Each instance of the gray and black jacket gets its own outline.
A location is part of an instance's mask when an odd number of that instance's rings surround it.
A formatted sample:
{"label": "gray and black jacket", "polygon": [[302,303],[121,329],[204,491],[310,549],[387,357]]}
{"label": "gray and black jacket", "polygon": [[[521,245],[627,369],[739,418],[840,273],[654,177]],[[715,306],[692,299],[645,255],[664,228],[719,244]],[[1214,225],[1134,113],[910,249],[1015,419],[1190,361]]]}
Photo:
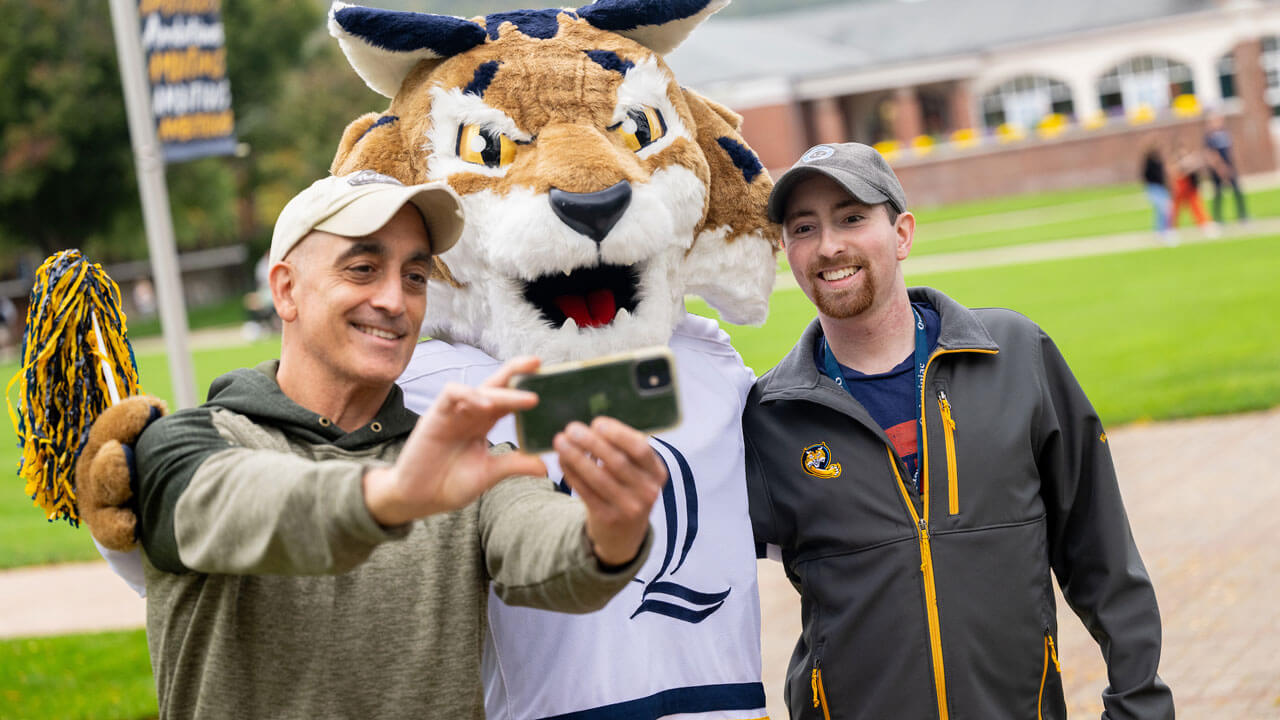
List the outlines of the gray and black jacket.
{"label": "gray and black jacket", "polygon": [[507,478],[467,507],[395,528],[383,528],[368,515],[361,480],[369,466],[393,462],[417,420],[395,387],[371,423],[349,434],[286,398],[275,381],[275,361],[253,369],[237,370],[214,381],[207,404],[162,418],[149,427],[137,443],[139,517],[146,559],[147,633],[162,718],[484,718],[480,666],[490,582],[504,602],[570,612],[598,610],[626,583],[646,559],[650,538],[637,559],[617,573],[605,573],[598,566],[585,534],[583,507],[543,478]]}
{"label": "gray and black jacket", "polygon": [[822,329],[815,319],[791,353],[755,384],[744,413],[750,507],[757,544],[779,546],[787,577],[801,594],[803,628],[787,674],[786,701],[793,718],[1021,720],[1066,717],[1056,650],[1056,613],[1050,568],[1072,607],[1099,643],[1108,666],[1104,719],[1173,719],[1172,695],[1157,674],[1162,632],[1154,592],[1129,529],[1103,427],[1053,342],[1034,323],[1007,309],[970,310],[931,288],[912,288],[911,301],[928,301],[941,315],[941,332],[924,373],[923,495],[903,481],[906,471],[885,434],[860,404],[816,368],[813,353]]}

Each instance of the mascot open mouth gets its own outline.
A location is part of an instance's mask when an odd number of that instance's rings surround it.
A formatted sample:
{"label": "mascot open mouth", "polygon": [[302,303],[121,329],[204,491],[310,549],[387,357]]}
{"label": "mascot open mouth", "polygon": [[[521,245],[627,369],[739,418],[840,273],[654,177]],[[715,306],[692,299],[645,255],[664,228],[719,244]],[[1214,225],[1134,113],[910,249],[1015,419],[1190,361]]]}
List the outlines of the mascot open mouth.
{"label": "mascot open mouth", "polygon": [[580,327],[599,327],[611,324],[621,309],[631,314],[636,309],[640,270],[635,266],[602,265],[590,268],[581,268],[568,274],[549,274],[526,283],[524,290],[524,298],[540,311],[543,317],[555,327],[561,327],[570,318]]}

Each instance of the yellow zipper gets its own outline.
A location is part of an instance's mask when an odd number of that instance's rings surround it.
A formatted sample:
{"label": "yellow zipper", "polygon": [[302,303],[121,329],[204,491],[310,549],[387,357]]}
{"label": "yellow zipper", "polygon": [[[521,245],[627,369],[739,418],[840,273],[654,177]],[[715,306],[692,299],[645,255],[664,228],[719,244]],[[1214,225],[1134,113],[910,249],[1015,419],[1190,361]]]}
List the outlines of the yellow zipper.
{"label": "yellow zipper", "polygon": [[932,487],[928,472],[929,462],[927,426],[924,388],[929,368],[934,360],[942,355],[951,353],[970,352],[992,355],[998,354],[998,350],[972,349],[954,349],[935,352],[928,360],[920,378],[920,409],[922,444],[920,450],[922,465],[919,470],[921,476],[923,519],[915,510],[898,469],[897,458],[892,448],[886,445],[892,467],[905,503],[919,530],[919,540],[926,596],[928,622],[938,708],[940,720],[949,720],[947,701],[945,671],[942,658],[940,622],[938,610],[935,579],[928,533],[930,508],[929,493]]}
{"label": "yellow zipper", "polygon": [[957,469],[954,432],[957,427],[952,415],[951,406],[944,390],[939,390],[938,394],[943,424],[944,432],[947,467],[949,507],[949,515],[955,515],[959,514]]}
{"label": "yellow zipper", "polygon": [[1061,669],[1052,637],[1047,631],[1045,635],[1044,654],[1044,664],[1037,708],[1038,712],[1038,720],[1043,720],[1043,698],[1049,666],[1051,661],[1059,674],[1061,674]]}
{"label": "yellow zipper", "polygon": [[[897,458],[892,448],[886,445],[892,467],[905,503],[918,531],[920,551],[922,560],[921,569],[924,579],[932,661],[934,672],[936,694],[939,712],[939,720],[948,720],[949,716],[947,708],[945,675],[941,650],[940,630],[934,573],[928,534],[928,519],[922,519],[916,511],[898,469]],[[925,505],[926,511],[928,506],[926,501]]]}
{"label": "yellow zipper", "polygon": [[821,669],[815,666],[811,673],[811,683],[813,691],[813,706],[817,708],[821,707],[825,720],[830,720],[830,715],[821,674]]}

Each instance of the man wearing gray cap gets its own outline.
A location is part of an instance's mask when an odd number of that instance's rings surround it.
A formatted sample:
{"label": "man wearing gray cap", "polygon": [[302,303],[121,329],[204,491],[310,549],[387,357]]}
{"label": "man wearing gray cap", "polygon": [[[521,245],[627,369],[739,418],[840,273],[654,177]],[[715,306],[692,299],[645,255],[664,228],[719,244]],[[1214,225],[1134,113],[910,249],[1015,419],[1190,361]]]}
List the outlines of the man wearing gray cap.
{"label": "man wearing gray cap", "polygon": [[[586,501],[554,491],[538,457],[489,449],[485,435],[502,415],[534,406],[537,396],[505,387],[512,374],[536,370],[536,358],[513,359],[479,387],[448,386],[421,418],[405,409],[396,380],[411,357],[425,309],[431,254],[445,251],[458,239],[462,223],[457,197],[445,185],[406,186],[382,174],[363,172],[320,180],[289,202],[277,222],[270,252],[272,297],[283,323],[281,358],[216,379],[205,405],[155,420],[137,439],[135,489],[145,564],[148,640],[163,718],[482,718],[481,654],[489,584],[508,603],[569,612],[595,611],[627,583],[646,558],[650,541],[649,510],[666,480],[666,470],[642,433],[606,419],[570,426],[554,442],[566,480]],[[95,457],[93,474],[108,472],[110,457]]]}
{"label": "man wearing gray cap", "polygon": [[1155,594],[1129,529],[1103,427],[1053,342],[1034,323],[1007,309],[968,309],[933,288],[906,288],[901,267],[911,249],[915,227],[902,187],[884,159],[869,146],[851,143],[812,147],[775,185],[768,205],[770,218],[783,226],[783,243],[793,274],[819,313],[789,355],[754,384],[744,411],[749,501],[759,554],[779,557],[801,595],[803,628],[787,674],[786,701],[793,718],[1014,719],[1067,717],[1058,662],[1051,569],[1069,603],[1097,640],[1108,666],[1109,685],[1102,693],[1105,719],[1173,718],[1172,695],[1157,673],[1162,635]]}

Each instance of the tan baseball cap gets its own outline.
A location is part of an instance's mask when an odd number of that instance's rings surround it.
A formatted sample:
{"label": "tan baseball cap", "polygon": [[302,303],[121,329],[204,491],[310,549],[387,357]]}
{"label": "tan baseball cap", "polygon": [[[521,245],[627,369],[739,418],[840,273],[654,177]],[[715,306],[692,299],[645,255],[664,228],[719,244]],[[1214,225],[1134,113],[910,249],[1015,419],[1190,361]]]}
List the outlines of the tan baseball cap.
{"label": "tan baseball cap", "polygon": [[389,176],[368,169],[344,176],[330,176],[317,181],[290,200],[281,212],[275,224],[268,261],[273,265],[285,257],[294,246],[314,229],[347,237],[362,237],[372,234],[384,225],[407,203],[412,203],[420,211],[428,231],[432,254],[441,254],[457,242],[463,227],[463,215],[458,197],[450,187],[440,182],[408,186]]}

